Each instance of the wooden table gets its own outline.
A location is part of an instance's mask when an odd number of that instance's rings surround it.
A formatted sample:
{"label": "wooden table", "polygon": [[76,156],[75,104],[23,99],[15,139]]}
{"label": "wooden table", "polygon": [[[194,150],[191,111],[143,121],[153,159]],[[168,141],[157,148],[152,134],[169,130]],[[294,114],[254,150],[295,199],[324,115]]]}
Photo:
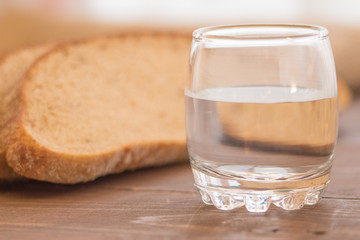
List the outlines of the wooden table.
{"label": "wooden table", "polygon": [[339,140],[332,175],[332,181],[322,201],[317,206],[306,206],[302,210],[288,211],[272,206],[267,213],[249,213],[243,208],[228,212],[218,210],[211,206],[203,205],[193,186],[192,173],[188,164],[148,169],[102,178],[92,183],[75,185],[57,185],[32,181],[8,185],[0,187],[0,239],[129,239],[246,239],[250,238],[263,239],[310,239],[314,238],[325,239],[360,239],[360,99],[358,99],[341,115]]}

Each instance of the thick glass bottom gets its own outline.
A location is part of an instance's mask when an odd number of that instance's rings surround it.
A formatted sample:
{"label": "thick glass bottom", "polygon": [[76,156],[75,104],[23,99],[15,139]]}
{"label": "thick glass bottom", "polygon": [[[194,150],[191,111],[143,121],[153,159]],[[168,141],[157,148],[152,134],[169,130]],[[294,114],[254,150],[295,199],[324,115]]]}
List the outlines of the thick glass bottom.
{"label": "thick glass bottom", "polygon": [[296,210],[301,208],[305,205],[315,205],[321,198],[324,190],[329,182],[329,168],[324,169],[323,171],[316,174],[295,180],[283,181],[250,181],[247,179],[235,178],[204,170],[200,170],[196,165],[192,164],[192,168],[196,187],[201,196],[202,200],[205,204],[212,205],[221,210],[232,210],[244,206],[250,212],[266,212],[269,208],[271,203],[285,210]]}

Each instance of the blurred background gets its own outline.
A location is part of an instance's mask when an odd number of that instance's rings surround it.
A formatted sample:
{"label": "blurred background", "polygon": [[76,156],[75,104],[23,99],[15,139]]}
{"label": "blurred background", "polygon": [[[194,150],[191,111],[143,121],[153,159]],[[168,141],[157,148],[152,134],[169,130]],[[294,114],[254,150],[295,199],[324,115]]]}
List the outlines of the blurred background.
{"label": "blurred background", "polygon": [[19,46],[55,40],[62,41],[104,33],[119,32],[124,32],[136,29],[141,30],[151,30],[178,31],[190,34],[197,27],[222,24],[267,23],[298,23],[322,25],[330,29],[330,38],[332,43],[338,75],[356,92],[360,93],[360,16],[359,12],[360,2],[355,0],[318,0],[314,1],[306,0],[255,0],[251,1],[239,0],[156,0],[149,1],[145,0],[79,0],[0,0],[0,54],[18,48]]}

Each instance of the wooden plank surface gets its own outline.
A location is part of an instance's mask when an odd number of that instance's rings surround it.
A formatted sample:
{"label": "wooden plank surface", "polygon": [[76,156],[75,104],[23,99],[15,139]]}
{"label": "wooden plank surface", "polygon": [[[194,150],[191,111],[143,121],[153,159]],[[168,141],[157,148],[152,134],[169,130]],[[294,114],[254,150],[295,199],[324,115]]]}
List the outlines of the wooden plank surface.
{"label": "wooden plank surface", "polygon": [[0,239],[167,239],[330,239],[360,239],[360,98],[350,108],[341,115],[339,140],[332,175],[332,180],[323,200],[317,206],[307,206],[300,210],[289,212],[273,206],[265,213],[247,213],[244,207],[227,213],[203,204],[194,189],[190,166],[186,164],[147,169],[103,178],[88,184],[69,185],[57,185],[32,181],[0,186]]}

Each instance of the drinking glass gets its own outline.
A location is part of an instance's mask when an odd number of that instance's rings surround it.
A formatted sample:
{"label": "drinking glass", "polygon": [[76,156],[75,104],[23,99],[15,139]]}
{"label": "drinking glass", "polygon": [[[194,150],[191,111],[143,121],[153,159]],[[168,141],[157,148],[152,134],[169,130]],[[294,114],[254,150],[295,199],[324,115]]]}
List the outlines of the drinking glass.
{"label": "drinking glass", "polygon": [[190,78],[185,89],[186,101],[186,124],[188,149],[196,187],[200,194],[204,203],[223,210],[230,210],[243,206],[250,212],[266,212],[271,203],[286,210],[300,209],[305,205],[314,205],[319,201],[329,181],[329,175],[333,160],[338,128],[338,113],[337,82],[334,62],[327,29],[319,26],[301,25],[231,25],[202,28],[194,31],[190,60]]}

